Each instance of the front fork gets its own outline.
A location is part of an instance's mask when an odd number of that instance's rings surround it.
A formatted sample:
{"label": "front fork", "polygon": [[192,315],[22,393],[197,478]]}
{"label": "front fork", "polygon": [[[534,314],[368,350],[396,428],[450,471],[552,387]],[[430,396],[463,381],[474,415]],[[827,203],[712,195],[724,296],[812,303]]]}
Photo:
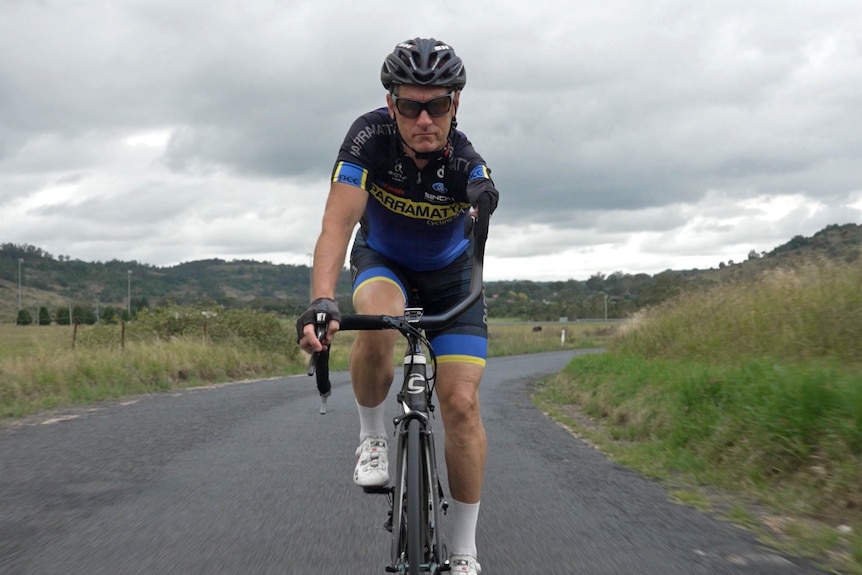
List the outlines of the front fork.
{"label": "front fork", "polygon": [[429,487],[428,513],[433,533],[429,542],[433,562],[423,566],[424,570],[436,574],[449,571],[450,567],[445,547],[441,542],[440,523],[441,514],[446,514],[448,505],[437,471],[434,439],[430,429],[430,417],[435,409],[432,403],[427,361],[422,348],[416,341],[410,341],[404,355],[404,378],[402,388],[396,396],[402,411],[394,420],[397,441],[396,484],[382,489],[366,489],[366,492],[386,494],[389,505],[388,513],[384,528],[392,534],[392,563],[386,567],[386,571],[392,573],[403,573],[406,567],[401,548],[401,540],[406,534],[394,531],[401,528],[401,519],[405,510],[403,497],[406,448],[406,436],[409,420],[418,418],[421,422],[421,448],[424,452],[426,483]]}
{"label": "front fork", "polygon": [[[426,426],[423,431],[422,449],[425,453],[427,485],[431,486],[430,497],[434,499],[428,501],[433,531],[432,540],[428,543],[431,547],[431,555],[436,561],[427,567],[430,572],[437,574],[450,571],[448,555],[440,533],[441,525],[441,515],[446,515],[449,505],[437,472],[435,446],[432,432]],[[403,490],[404,486],[403,474],[406,452],[404,448],[406,427],[399,424],[403,422],[403,415],[399,420],[398,430],[396,480],[399,484],[377,489],[365,488],[366,493],[386,494],[388,505],[387,519],[383,527],[392,534],[392,564],[386,567],[386,573],[404,573],[403,557],[400,557],[399,539],[407,534],[393,532],[396,524],[400,524],[401,516],[404,512]]]}

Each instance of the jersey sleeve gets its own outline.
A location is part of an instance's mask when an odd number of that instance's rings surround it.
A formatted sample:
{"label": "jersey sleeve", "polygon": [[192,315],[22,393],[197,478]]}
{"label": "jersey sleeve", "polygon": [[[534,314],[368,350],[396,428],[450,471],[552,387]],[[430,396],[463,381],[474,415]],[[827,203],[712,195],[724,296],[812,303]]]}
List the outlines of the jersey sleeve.
{"label": "jersey sleeve", "polygon": [[366,190],[368,189],[368,170],[359,165],[350,162],[342,161],[337,161],[333,171],[332,179],[332,183],[341,183],[351,185]]}
{"label": "jersey sleeve", "polygon": [[490,179],[491,170],[487,166],[486,162],[478,152],[476,152],[466,135],[461,132],[456,132],[457,137],[455,141],[455,155],[463,160],[463,171],[465,172],[468,182],[471,182],[482,179]]}
{"label": "jersey sleeve", "polygon": [[470,167],[468,175],[468,183],[473,182],[479,180],[486,179],[491,180],[490,176],[491,170],[484,164],[484,160],[480,163],[477,163],[471,167]]}
{"label": "jersey sleeve", "polygon": [[381,144],[381,136],[389,135],[392,131],[385,120],[383,113],[384,108],[363,115],[356,119],[348,131],[339,150],[336,162],[333,168],[332,181],[350,184],[365,189],[370,182],[374,166],[374,159],[379,157],[378,148]]}

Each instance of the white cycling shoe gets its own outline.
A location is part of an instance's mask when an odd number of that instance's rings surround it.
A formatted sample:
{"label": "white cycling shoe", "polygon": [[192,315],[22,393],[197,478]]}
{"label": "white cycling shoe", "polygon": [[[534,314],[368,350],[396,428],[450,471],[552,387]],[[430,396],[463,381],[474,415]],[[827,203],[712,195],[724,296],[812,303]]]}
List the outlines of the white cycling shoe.
{"label": "white cycling shoe", "polygon": [[481,572],[481,567],[477,560],[473,557],[468,555],[454,555],[450,557],[451,574],[452,573],[463,575],[479,575]]}
{"label": "white cycling shoe", "polygon": [[354,471],[354,483],[362,487],[384,487],[389,483],[388,462],[387,441],[385,437],[369,437],[364,439],[356,450],[357,461]]}

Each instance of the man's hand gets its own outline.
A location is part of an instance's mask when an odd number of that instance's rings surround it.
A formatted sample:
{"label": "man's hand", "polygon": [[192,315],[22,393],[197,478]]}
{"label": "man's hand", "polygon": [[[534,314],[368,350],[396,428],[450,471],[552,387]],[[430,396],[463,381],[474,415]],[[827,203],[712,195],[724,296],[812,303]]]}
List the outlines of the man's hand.
{"label": "man's hand", "polygon": [[486,178],[481,178],[469,182],[466,189],[467,197],[471,206],[475,206],[480,196],[486,192],[489,196],[491,201],[490,214],[494,212],[498,204],[499,194],[494,185],[493,180]]}
{"label": "man's hand", "polygon": [[[308,308],[296,321],[297,341],[301,348],[308,353],[322,351],[328,347],[340,326],[341,315],[336,300],[329,298],[318,298],[311,302]],[[318,338],[316,322],[318,312],[324,312],[329,321],[322,341]]]}

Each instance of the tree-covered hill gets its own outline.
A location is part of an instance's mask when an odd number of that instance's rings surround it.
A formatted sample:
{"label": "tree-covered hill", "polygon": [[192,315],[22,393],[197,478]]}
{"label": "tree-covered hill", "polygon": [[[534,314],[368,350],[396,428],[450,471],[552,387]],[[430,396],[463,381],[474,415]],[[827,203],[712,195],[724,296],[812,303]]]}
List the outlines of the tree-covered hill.
{"label": "tree-covered hill", "polygon": [[[157,267],[133,261],[85,262],[66,256],[53,256],[34,245],[0,244],[0,322],[15,322],[18,315],[18,298],[35,319],[44,307],[53,318],[61,309],[79,307],[101,317],[100,310],[119,312],[172,303],[189,305],[203,302],[216,303],[228,307],[247,307],[276,311],[290,317],[304,308],[308,301],[310,274],[309,267],[247,260],[201,260],[168,267]],[[798,236],[768,252],[751,252],[743,262],[717,262],[714,268],[707,270],[668,270],[654,275],[614,272],[608,275],[598,272],[585,281],[576,280],[544,282],[521,280],[486,282],[490,316],[536,321],[544,320],[624,317],[642,307],[659,302],[689,286],[752,275],[779,265],[790,265],[802,259],[815,256],[859,262],[862,243],[862,226],[855,224],[829,226],[810,237]],[[346,310],[350,310],[349,275],[345,269],[338,285],[339,299]]]}

